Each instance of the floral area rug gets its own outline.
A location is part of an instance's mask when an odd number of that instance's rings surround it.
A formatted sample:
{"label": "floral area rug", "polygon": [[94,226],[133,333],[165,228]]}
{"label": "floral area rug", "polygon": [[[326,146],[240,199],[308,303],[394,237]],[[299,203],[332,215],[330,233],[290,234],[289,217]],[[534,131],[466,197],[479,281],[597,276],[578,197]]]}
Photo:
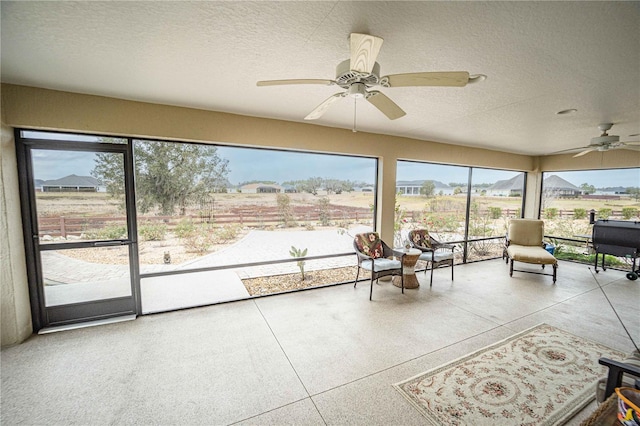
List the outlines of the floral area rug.
{"label": "floral area rug", "polygon": [[606,374],[606,367],[599,365],[597,360],[602,356],[615,359],[624,359],[624,353],[574,335],[546,324],[541,324],[459,359],[394,385],[397,390],[404,396],[434,425],[560,425],[572,417],[595,398],[595,381]]}

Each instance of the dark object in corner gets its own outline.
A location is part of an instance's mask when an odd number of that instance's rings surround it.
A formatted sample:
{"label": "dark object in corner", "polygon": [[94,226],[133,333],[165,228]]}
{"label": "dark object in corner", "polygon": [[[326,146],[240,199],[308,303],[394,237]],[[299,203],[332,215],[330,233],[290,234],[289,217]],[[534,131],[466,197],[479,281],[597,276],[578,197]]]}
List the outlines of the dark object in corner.
{"label": "dark object in corner", "polygon": [[595,272],[598,273],[598,256],[602,253],[602,269],[606,271],[605,264],[605,254],[621,257],[629,257],[633,260],[632,270],[625,276],[630,280],[636,280],[640,273],[640,269],[636,269],[636,260],[640,253],[640,222],[634,221],[608,220],[598,219],[593,226],[592,237],[593,247],[596,253],[595,260]]}
{"label": "dark object in corner", "polygon": [[616,387],[620,387],[622,383],[623,373],[625,373],[636,377],[635,384],[635,389],[640,389],[640,367],[630,364],[618,361],[615,361],[608,358],[599,358],[599,364],[607,366],[609,369],[606,385],[604,399],[607,399],[610,395],[614,393]]}

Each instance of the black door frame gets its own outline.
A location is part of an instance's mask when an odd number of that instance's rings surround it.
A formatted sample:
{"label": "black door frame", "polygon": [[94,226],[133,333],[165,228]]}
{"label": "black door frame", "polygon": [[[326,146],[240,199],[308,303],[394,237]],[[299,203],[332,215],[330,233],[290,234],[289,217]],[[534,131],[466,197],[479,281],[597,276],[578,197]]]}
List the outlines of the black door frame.
{"label": "black door frame", "polygon": [[[19,187],[28,282],[33,327],[34,333],[45,327],[78,323],[132,314],[141,315],[140,285],[134,180],[134,172],[132,140],[128,138],[125,144],[55,140],[24,137],[21,129],[15,129],[14,133],[17,159]],[[128,236],[127,240],[114,240],[105,242],[129,246],[129,259],[131,286],[131,296],[118,298],[77,303],[58,306],[46,307],[42,282],[42,267],[39,254],[38,227],[34,180],[31,157],[31,149],[44,149],[48,150],[122,153],[124,158],[125,196]],[[47,249],[93,247],[92,242],[76,242],[78,243],[47,244]],[[76,318],[68,318],[67,314],[73,312]]]}

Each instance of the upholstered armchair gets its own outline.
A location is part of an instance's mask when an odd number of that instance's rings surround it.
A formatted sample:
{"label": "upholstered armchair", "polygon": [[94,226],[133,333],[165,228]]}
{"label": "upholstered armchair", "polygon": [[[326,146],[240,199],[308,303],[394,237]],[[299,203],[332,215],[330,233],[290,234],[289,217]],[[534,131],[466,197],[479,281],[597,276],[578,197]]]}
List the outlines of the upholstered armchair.
{"label": "upholstered armchair", "polygon": [[408,236],[411,246],[420,250],[423,252],[418,259],[427,262],[427,266],[430,266],[431,273],[430,276],[430,287],[432,286],[433,274],[433,270],[441,266],[451,266],[451,279],[454,280],[454,245],[446,244],[440,242],[435,239],[424,229],[411,230]]}
{"label": "upholstered armchair", "polygon": [[354,249],[357,256],[358,268],[356,278],[354,282],[354,288],[356,287],[359,275],[361,269],[368,270],[371,274],[370,300],[372,300],[373,281],[383,276],[398,275],[401,277],[401,283],[402,293],[404,293],[404,281],[402,271],[402,265],[401,261],[391,259],[395,254],[392,248],[382,241],[377,233],[372,232],[356,234],[353,243]]}
{"label": "upholstered armchair", "polygon": [[[557,274],[557,269],[558,263],[556,258],[544,248],[544,221],[531,219],[510,219],[503,256],[510,265],[510,276],[513,276],[513,271],[539,274],[552,276],[555,285]],[[548,265],[552,265],[553,269],[552,274],[527,270],[518,270],[514,269],[514,261],[541,265],[543,269]]]}

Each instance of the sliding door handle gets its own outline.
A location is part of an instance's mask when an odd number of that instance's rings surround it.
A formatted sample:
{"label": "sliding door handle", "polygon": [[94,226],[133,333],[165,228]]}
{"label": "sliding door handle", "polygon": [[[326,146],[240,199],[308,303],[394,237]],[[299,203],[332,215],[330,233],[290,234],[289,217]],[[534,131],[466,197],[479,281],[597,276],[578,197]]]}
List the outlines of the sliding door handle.
{"label": "sliding door handle", "polygon": [[120,240],[116,241],[99,241],[94,243],[93,246],[95,247],[116,246],[125,245],[129,243],[129,241],[123,240]]}

